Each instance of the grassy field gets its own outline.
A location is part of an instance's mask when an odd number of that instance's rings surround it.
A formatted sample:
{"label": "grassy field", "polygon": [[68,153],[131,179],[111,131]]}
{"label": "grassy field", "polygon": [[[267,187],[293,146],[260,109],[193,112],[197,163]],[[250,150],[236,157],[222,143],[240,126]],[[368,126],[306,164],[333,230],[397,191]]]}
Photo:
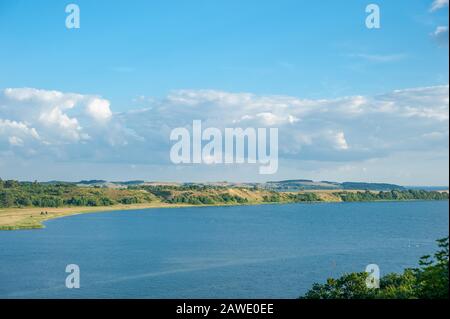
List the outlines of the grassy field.
{"label": "grassy field", "polygon": [[8,208],[0,209],[0,230],[7,230],[28,229],[43,228],[42,222],[48,220],[66,216],[88,213],[103,211],[124,210],[148,208],[165,207],[170,205],[162,203],[147,204],[139,204],[121,205],[92,207],[75,207],[43,208],[38,207],[22,208]]}

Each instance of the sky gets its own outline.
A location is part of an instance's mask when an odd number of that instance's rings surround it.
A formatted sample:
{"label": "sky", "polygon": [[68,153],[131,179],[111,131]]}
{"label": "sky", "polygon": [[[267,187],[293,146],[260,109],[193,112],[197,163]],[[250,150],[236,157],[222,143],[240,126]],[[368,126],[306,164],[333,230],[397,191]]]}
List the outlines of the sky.
{"label": "sky", "polygon": [[[69,29],[65,26],[67,1],[44,0],[28,1],[0,0],[0,177],[24,180],[79,180],[83,179],[183,181],[261,181],[300,178],[319,180],[389,182],[405,185],[448,185],[448,147],[449,117],[448,78],[448,0],[422,0],[370,1],[354,0],[302,1],[298,0],[132,1],[72,1],[80,7],[80,29]],[[193,120],[201,120],[205,127],[276,127],[279,131],[279,169],[275,175],[260,175],[256,165],[175,165],[168,159],[172,143],[169,138],[172,128],[192,126]],[[366,28],[366,5],[376,3],[380,9],[380,29]]]}

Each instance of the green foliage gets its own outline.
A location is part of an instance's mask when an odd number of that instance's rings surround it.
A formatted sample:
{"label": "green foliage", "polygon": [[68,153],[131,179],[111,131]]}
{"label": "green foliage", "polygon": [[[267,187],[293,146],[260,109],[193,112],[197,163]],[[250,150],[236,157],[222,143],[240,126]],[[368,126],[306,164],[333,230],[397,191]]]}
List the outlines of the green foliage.
{"label": "green foliage", "polygon": [[375,290],[367,288],[366,281],[368,274],[366,273],[349,273],[351,274],[346,274],[337,279],[329,278],[325,284],[314,284],[311,290],[307,292],[304,298],[309,299],[371,299],[375,297]]}
{"label": "green foliage", "polygon": [[[281,192],[251,188],[235,187],[231,188],[221,186],[184,184],[186,185],[136,185],[132,183],[125,188],[116,188],[100,187],[94,184],[100,181],[88,181],[84,182],[87,186],[79,186],[73,183],[55,182],[51,183],[21,182],[10,180],[4,181],[0,179],[0,208],[15,207],[27,207],[32,206],[41,207],[80,206],[106,206],[118,204],[133,204],[150,202],[156,200],[170,204],[213,205],[231,205],[251,203],[280,203],[317,202],[322,200],[315,192],[296,193],[292,192]],[[333,194],[344,201],[408,200],[448,200],[448,193],[432,192],[413,190],[404,191],[399,190],[384,192],[337,192]]]}
{"label": "green foliage", "polygon": [[450,195],[446,192],[429,191],[419,190],[397,190],[376,192],[372,192],[368,190],[364,192],[337,192],[333,194],[340,197],[342,201],[348,202],[371,201],[377,201],[400,200],[448,200]]}
{"label": "green foliage", "polygon": [[416,287],[418,294],[421,298],[432,299],[441,299],[448,298],[449,282],[449,237],[438,240],[439,251],[434,254],[434,258],[427,256],[422,257],[419,262],[420,268],[415,270],[417,281],[417,287]]}
{"label": "green foliage", "polygon": [[140,203],[140,201],[138,197],[132,196],[126,196],[128,197],[121,198],[119,201],[120,203],[125,204],[133,204]]}
{"label": "green foliage", "polygon": [[308,193],[303,193],[295,194],[293,200],[295,202],[314,202],[321,201],[321,200],[315,193],[307,192]]}
{"label": "green foliage", "polygon": [[273,192],[271,195],[267,195],[263,196],[263,198],[264,202],[273,203],[277,203],[281,201],[281,197],[279,193]]}
{"label": "green foliage", "polygon": [[31,206],[38,207],[84,206],[108,206],[120,203],[125,204],[131,204],[145,202],[150,202],[152,198],[151,194],[138,190],[113,189],[93,187],[79,187],[74,184],[68,183],[54,183],[50,184],[33,182],[2,181],[0,178],[0,208],[15,207],[27,207]]}
{"label": "green foliage", "polygon": [[381,183],[374,183],[354,182],[344,182],[340,185],[343,189],[350,190],[358,190],[360,189],[377,191],[381,190],[385,191],[392,190],[405,190],[405,188],[401,186],[393,184]]}
{"label": "green foliage", "polygon": [[232,195],[227,193],[219,194],[207,194],[203,195],[190,192],[185,192],[177,194],[172,194],[171,197],[167,198],[167,203],[181,203],[195,205],[203,205],[226,204],[241,204],[249,202],[247,199],[236,195]]}
{"label": "green foliage", "polygon": [[192,185],[188,184],[186,185],[173,186],[171,185],[143,186],[139,188],[145,190],[159,198],[164,202],[172,204],[208,205],[231,204],[241,204],[248,203],[248,199],[237,195],[230,194],[228,188],[219,186],[203,185]]}
{"label": "green foliage", "polygon": [[368,288],[365,281],[368,277],[368,273],[354,273],[346,274],[337,279],[329,278],[325,284],[320,284],[316,283],[312,287],[301,299],[448,299],[449,295],[449,237],[437,240],[439,250],[432,256],[423,256],[419,262],[419,268],[413,269],[407,269],[401,274],[388,274],[380,279],[380,289]]}

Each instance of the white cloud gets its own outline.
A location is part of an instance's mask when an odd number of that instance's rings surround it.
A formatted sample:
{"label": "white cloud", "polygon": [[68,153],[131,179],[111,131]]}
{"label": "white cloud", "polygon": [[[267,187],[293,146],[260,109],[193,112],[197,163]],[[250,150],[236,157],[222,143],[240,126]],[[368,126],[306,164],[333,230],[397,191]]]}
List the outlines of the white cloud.
{"label": "white cloud", "polygon": [[77,118],[71,118],[66,114],[59,108],[56,107],[50,110],[42,112],[39,117],[39,121],[49,128],[49,130],[54,130],[59,133],[61,137],[64,137],[72,141],[76,141],[80,140],[83,136],[87,136],[81,134],[82,129],[78,122]]}
{"label": "white cloud", "polygon": [[32,88],[6,88],[0,95],[0,118],[5,118],[12,121],[16,121],[26,123],[31,123],[35,131],[39,131],[42,136],[42,141],[48,143],[70,142],[77,141],[83,138],[82,128],[79,124],[78,119],[68,114],[78,103],[83,102],[84,96],[79,94],[67,93],[56,91],[41,90]]}
{"label": "white cloud", "polygon": [[444,46],[448,45],[449,37],[449,30],[448,26],[437,26],[435,30],[431,35],[440,45]]}
{"label": "white cloud", "polygon": [[266,127],[289,124],[293,124],[299,121],[299,119],[292,115],[286,114],[288,115],[280,114],[275,114],[271,112],[262,112],[255,115],[243,115],[240,119],[231,121],[235,124],[241,123],[245,124],[246,123],[252,122],[256,125],[255,120],[261,126]]}
{"label": "white cloud", "polygon": [[[437,127],[442,133],[448,130],[448,85],[440,86],[399,90],[375,96],[353,96],[330,99],[305,99],[289,96],[260,96],[249,93],[234,93],[212,90],[184,90],[172,92],[167,98],[157,102],[153,101],[148,111],[126,113],[122,115],[127,123],[133,123],[133,128],[143,136],[157,136],[163,141],[170,128],[191,125],[194,119],[202,120],[204,126],[227,127],[253,127],[276,126],[280,131],[280,152],[281,156],[328,161],[341,160],[358,160],[383,156],[401,150],[417,150],[429,147],[447,147],[443,144],[430,146],[426,144],[423,139],[410,137],[433,132]],[[162,141],[162,147],[167,147]]]}
{"label": "white cloud", "polygon": [[338,132],[334,134],[333,139],[334,137],[335,148],[341,150],[346,150],[349,148],[346,140],[344,132]]}
{"label": "white cloud", "polygon": [[27,139],[37,141],[39,141],[40,137],[35,128],[29,127],[26,123],[22,122],[18,122],[9,120],[5,120],[0,118],[0,141],[3,139],[7,139],[11,144],[15,144],[15,142],[22,141],[23,145],[23,140]]}
{"label": "white cloud", "polygon": [[108,100],[97,98],[93,98],[87,103],[86,108],[86,110],[87,114],[97,121],[100,122],[105,122],[111,119],[112,115],[112,113],[110,109],[110,103]]}
{"label": "white cloud", "polygon": [[[3,127],[0,132],[7,137],[2,140],[7,141],[11,138],[12,143],[3,144],[4,146],[22,144],[26,147],[32,139],[16,132],[19,128],[32,130],[33,135],[40,137],[33,142],[37,153],[50,154],[56,154],[69,159],[77,150],[75,145],[84,145],[89,141],[97,146],[96,148],[128,144],[127,139],[136,139],[140,137],[132,130],[126,128],[125,124],[114,120],[109,101],[98,96],[30,88],[8,88],[0,91],[0,123]],[[90,157],[89,151],[83,151],[83,156]],[[15,126],[15,132],[10,128]],[[63,149],[66,144],[68,149]]]}
{"label": "white cloud", "polygon": [[439,36],[443,34],[448,33],[448,26],[438,26],[434,32],[433,34],[436,36]]}
{"label": "white cloud", "polygon": [[432,12],[443,8],[448,6],[449,4],[449,0],[434,0],[431,6],[430,11]]}
{"label": "white cloud", "polygon": [[438,86],[398,90],[374,96],[347,96],[331,99],[304,99],[291,96],[261,95],[210,90],[176,90],[163,99],[140,98],[141,109],[118,113],[111,112],[109,101],[97,96],[31,89],[7,89],[0,93],[0,151],[16,152],[16,156],[45,156],[71,163],[90,162],[101,163],[148,164],[169,165],[168,156],[171,145],[168,137],[172,128],[189,127],[193,120],[202,120],[203,127],[260,127],[273,126],[279,128],[279,147],[281,159],[292,163],[311,161],[318,163],[340,162],[363,163],[367,167],[366,161],[393,156],[399,152],[441,154],[448,150],[449,85]]}
{"label": "white cloud", "polygon": [[23,102],[44,103],[57,104],[60,108],[65,109],[69,109],[75,106],[78,101],[84,97],[79,94],[67,93],[63,93],[58,91],[50,90],[43,90],[32,88],[8,88],[4,90],[4,96],[12,100]]}

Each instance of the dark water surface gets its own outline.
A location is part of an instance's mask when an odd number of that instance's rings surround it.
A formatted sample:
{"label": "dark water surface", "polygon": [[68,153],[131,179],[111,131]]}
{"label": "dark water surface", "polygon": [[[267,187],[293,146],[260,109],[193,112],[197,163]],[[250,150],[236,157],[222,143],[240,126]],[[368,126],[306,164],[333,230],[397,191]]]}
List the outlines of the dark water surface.
{"label": "dark water surface", "polygon": [[[403,268],[416,266],[419,257],[436,251],[435,239],[447,236],[449,224],[448,201],[393,202],[304,204],[135,210],[79,215],[48,221],[44,230],[0,231],[0,297],[107,298],[294,298],[302,294],[315,282],[321,282],[330,276],[337,276],[345,272],[364,271],[366,265],[374,263],[379,265],[382,275],[388,272],[400,272]],[[67,289],[65,285],[67,264],[78,264],[81,271],[81,289]]]}

